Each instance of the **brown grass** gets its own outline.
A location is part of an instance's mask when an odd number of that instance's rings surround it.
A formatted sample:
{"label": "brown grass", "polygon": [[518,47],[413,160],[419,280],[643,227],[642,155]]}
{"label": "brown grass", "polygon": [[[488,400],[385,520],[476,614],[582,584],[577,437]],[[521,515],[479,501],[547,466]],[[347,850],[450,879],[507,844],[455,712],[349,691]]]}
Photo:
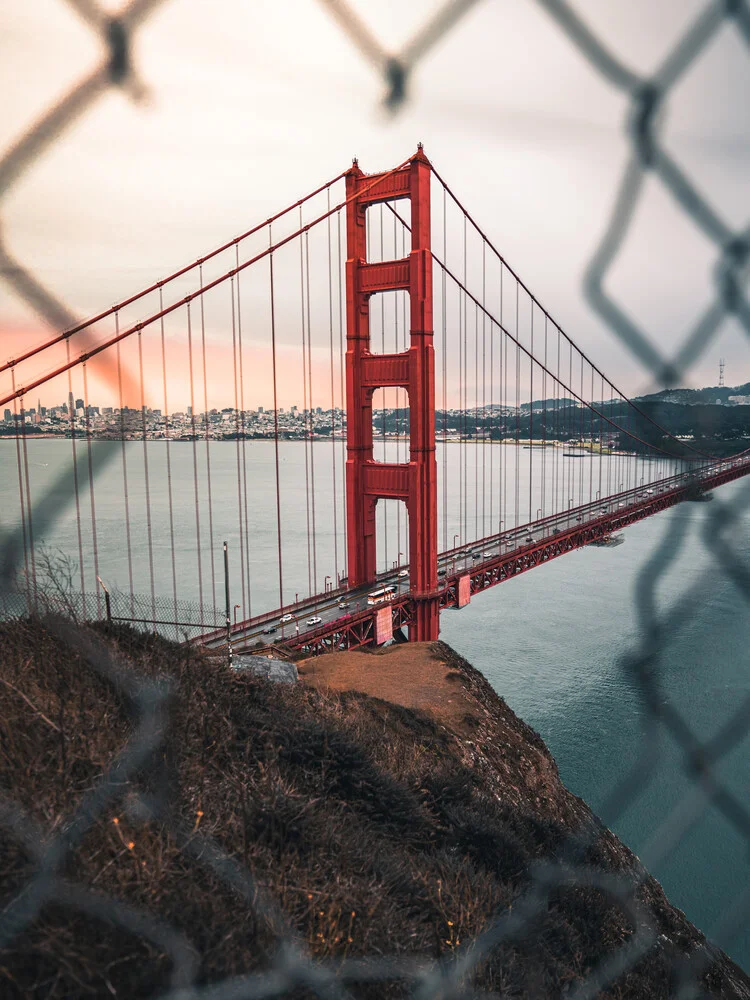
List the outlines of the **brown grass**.
{"label": "brown grass", "polygon": [[[39,622],[0,626],[0,786],[42,832],[30,844],[0,809],[0,882],[7,917],[37,869],[48,837],[78,837],[74,816],[112,773],[112,762],[131,739],[143,711],[142,690],[170,681],[156,749],[122,780],[104,805],[91,807],[89,819],[56,875],[105,903],[84,913],[79,898],[62,888],[0,954],[0,997],[156,996],[170,985],[175,969],[162,938],[144,928],[124,927],[120,905],[125,903],[185,938],[202,984],[267,967],[285,926],[318,960],[352,956],[450,957],[517,902],[530,884],[530,865],[555,858],[571,830],[588,830],[593,839],[584,860],[595,871],[624,873],[657,933],[665,935],[645,956],[602,996],[667,996],[678,955],[704,955],[704,987],[716,996],[750,995],[747,979],[722,954],[706,948],[700,935],[608,831],[558,782],[557,768],[539,737],[512,714],[477,672],[441,643],[424,651],[421,681],[416,671],[410,681],[413,700],[406,707],[347,689],[335,690],[337,684],[280,686],[232,673],[194,650],[143,637],[123,628],[82,630]],[[475,970],[475,987],[512,997],[557,996],[619,948],[634,932],[631,917],[600,889],[559,883],[523,938],[496,946]],[[391,668],[404,674],[398,650],[386,657],[365,656],[372,693],[382,695]],[[335,677],[340,688],[356,686],[354,660],[337,672],[322,660],[301,669],[308,680]],[[407,995],[401,983],[349,984],[356,997]],[[232,862],[219,872],[211,865],[211,845],[218,845]],[[445,713],[432,710],[424,699],[450,694]],[[272,900],[274,914],[258,912],[263,899]]]}

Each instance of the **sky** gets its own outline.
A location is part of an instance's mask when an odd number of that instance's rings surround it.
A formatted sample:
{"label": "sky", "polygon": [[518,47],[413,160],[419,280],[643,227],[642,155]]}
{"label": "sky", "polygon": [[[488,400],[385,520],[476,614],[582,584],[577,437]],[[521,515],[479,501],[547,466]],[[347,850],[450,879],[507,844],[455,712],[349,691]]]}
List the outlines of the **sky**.
{"label": "sky", "polygon": [[[91,0],[26,0],[25,4],[0,3],[0,89],[13,97],[0,103],[0,197],[0,233],[5,251],[77,318],[91,316],[231,238],[349,166],[355,155],[365,172],[390,168],[412,154],[417,142],[530,288],[577,344],[631,396],[656,387],[651,373],[593,311],[582,292],[582,278],[610,217],[630,147],[623,134],[629,103],[577,51],[538,0],[484,0],[476,3],[420,61],[409,78],[407,100],[394,114],[383,107],[384,81],[321,0],[279,0],[250,4],[237,0],[166,0],[136,30],[131,46],[138,84],[108,91],[16,174],[3,173],[3,158],[36,119],[102,59],[103,44],[81,14]],[[746,225],[750,178],[750,51],[728,24],[674,88],[663,117],[664,144],[725,220],[737,228]],[[716,250],[654,176],[646,181],[625,241],[606,280],[606,288],[667,356],[675,351],[712,297]],[[633,71],[653,72],[707,4],[703,0],[575,0],[574,9]],[[388,51],[397,51],[438,10],[437,0],[351,0],[350,6]],[[7,259],[0,276],[0,360],[49,337],[50,325],[18,295]],[[719,358],[725,357],[727,384],[750,381],[746,336],[731,318],[683,380],[690,385],[716,384]],[[257,372],[246,405],[271,405],[265,374]],[[282,405],[303,402],[291,382],[284,388]],[[292,351],[293,324],[279,331],[283,349]],[[229,357],[225,329],[215,357]]]}

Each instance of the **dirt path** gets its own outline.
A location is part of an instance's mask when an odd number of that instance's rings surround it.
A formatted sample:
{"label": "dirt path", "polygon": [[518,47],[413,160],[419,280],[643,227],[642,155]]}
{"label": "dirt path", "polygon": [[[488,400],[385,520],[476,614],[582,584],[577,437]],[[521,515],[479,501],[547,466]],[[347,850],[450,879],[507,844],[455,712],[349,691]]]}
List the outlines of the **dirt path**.
{"label": "dirt path", "polygon": [[342,691],[355,690],[402,706],[421,710],[456,729],[462,729],[465,716],[477,712],[477,702],[465,688],[465,680],[462,674],[447,664],[433,643],[408,643],[389,647],[375,654],[356,651],[345,651],[308,658],[297,663],[300,679],[311,686]]}

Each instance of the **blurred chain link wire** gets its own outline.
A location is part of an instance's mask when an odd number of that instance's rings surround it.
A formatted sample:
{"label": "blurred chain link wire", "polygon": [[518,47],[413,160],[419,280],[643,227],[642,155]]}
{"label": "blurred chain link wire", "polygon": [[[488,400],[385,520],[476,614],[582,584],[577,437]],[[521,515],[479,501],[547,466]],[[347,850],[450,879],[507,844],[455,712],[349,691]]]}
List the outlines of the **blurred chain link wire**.
{"label": "blurred chain link wire", "polygon": [[[64,879],[59,873],[89,828],[122,794],[123,785],[161,746],[169,687],[165,681],[144,683],[112,663],[105,649],[72,624],[56,622],[59,637],[75,642],[92,666],[135,700],[140,715],[129,742],[51,842],[23,811],[0,792],[0,822],[37,859],[37,874],[0,917],[0,947],[8,946],[50,901],[120,926],[161,948],[172,960],[170,1000],[277,997],[304,986],[315,996],[340,1000],[351,996],[347,983],[403,981],[417,998],[475,996],[465,981],[494,946],[533,933],[533,923],[560,882],[601,887],[620,902],[639,930],[621,949],[568,994],[578,1000],[591,997],[636,963],[656,940],[646,914],[632,904],[632,881],[591,871],[582,861],[587,844],[574,837],[560,860],[535,866],[527,894],[465,949],[444,960],[407,958],[347,959],[334,965],[314,960],[278,908],[249,873],[208,836],[181,828],[157,797],[140,802],[147,815],[161,818],[197,864],[209,869],[276,930],[279,945],[271,969],[198,988],[193,986],[200,962],[188,940],[174,928],[148,914]],[[705,7],[652,76],[642,77],[611,52],[565,0],[534,0],[549,14],[579,53],[613,86],[629,97],[632,107],[624,129],[631,147],[610,219],[588,265],[583,284],[587,300],[615,336],[651,371],[656,384],[675,386],[709,347],[727,316],[734,316],[750,336],[750,303],[747,292],[750,227],[725,218],[660,143],[660,116],[674,87],[727,24],[732,26],[750,49],[750,7],[745,0],[712,0]],[[683,547],[687,522],[674,521],[640,572],[634,597],[640,638],[622,664],[636,681],[648,722],[642,753],[629,774],[612,792],[600,812],[605,823],[614,824],[651,779],[660,760],[662,734],[669,733],[681,749],[693,789],[666,818],[643,852],[644,863],[653,869],[709,807],[720,811],[750,847],[750,809],[723,784],[714,765],[744,738],[750,727],[750,697],[744,699],[718,733],[703,743],[667,698],[660,682],[660,660],[669,641],[706,594],[702,580],[696,580],[677,602],[665,608],[658,598],[658,585]],[[639,326],[605,290],[606,277],[626,242],[647,175],[655,176],[716,249],[714,302],[695,321],[672,358],[663,355],[653,334]],[[116,17],[106,13],[92,0],[66,0],[99,38],[105,51],[101,62],[31,126],[0,158],[0,210],[12,187],[56,139],[112,88],[120,88],[136,101],[146,92],[133,61],[138,29],[163,0],[133,0]],[[398,53],[389,52],[345,0],[319,0],[366,60],[377,68],[386,86],[385,105],[395,114],[408,100],[409,76],[432,47],[452,30],[478,0],[447,0]],[[744,488],[733,501],[716,499],[706,520],[703,540],[719,568],[750,604],[750,572],[728,540],[750,502],[750,489]],[[18,297],[55,328],[74,326],[76,317],[3,242],[0,219],[0,275]],[[724,921],[713,933],[720,944],[750,917],[750,886],[728,903]],[[700,997],[696,961],[688,957],[676,969],[675,997]]]}

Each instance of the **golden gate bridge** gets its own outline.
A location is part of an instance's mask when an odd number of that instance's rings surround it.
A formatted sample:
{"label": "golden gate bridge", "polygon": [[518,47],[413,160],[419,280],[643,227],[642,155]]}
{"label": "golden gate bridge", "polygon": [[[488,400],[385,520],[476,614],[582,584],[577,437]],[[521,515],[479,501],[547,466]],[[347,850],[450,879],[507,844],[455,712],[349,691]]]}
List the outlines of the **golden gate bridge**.
{"label": "golden gate bridge", "polygon": [[[385,642],[400,628],[413,640],[436,640],[442,610],[466,605],[474,594],[750,472],[750,456],[715,457],[672,435],[625,395],[573,341],[527,288],[419,147],[416,154],[393,169],[365,175],[355,160],[351,168],[253,228],[148,288],[0,365],[0,406],[12,406],[15,449],[14,503],[4,503],[3,579],[16,581],[31,609],[40,598],[40,547],[64,515],[71,519],[70,549],[85,616],[101,617],[110,597],[101,573],[115,573],[131,613],[122,620],[195,627],[199,643],[245,649],[272,634],[309,653]],[[84,401],[79,417],[69,408],[70,459],[51,476],[39,474],[27,402],[42,392]],[[248,441],[249,399],[262,392],[272,399],[267,481]],[[302,451],[291,464],[279,418],[282,401],[301,397]],[[100,442],[92,431],[90,399],[110,398],[120,431]],[[189,397],[186,434],[170,411],[175,399]],[[230,394],[224,440],[216,440],[214,416]],[[316,430],[314,414],[323,404],[332,421],[325,435]],[[197,601],[199,621],[184,622],[185,595]],[[222,628],[203,609],[219,607],[225,597]],[[231,448],[232,484],[216,468],[226,461]],[[386,431],[386,411],[394,415],[397,430]]]}

